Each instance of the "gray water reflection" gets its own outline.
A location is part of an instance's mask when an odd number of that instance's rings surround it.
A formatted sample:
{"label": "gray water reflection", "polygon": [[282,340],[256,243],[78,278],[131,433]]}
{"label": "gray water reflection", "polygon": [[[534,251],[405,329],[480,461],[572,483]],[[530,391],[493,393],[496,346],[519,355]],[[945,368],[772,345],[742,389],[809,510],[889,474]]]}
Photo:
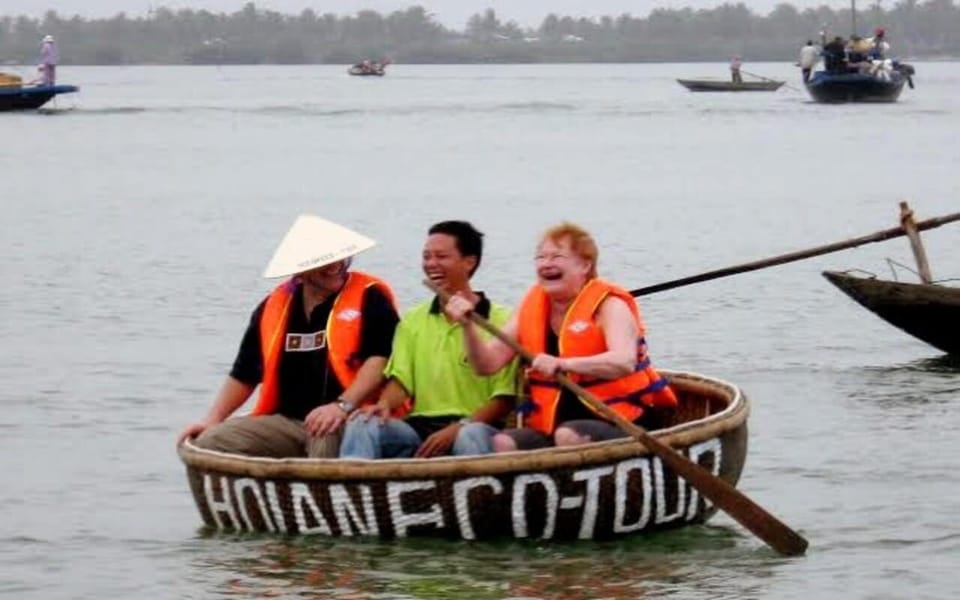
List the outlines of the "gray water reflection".
{"label": "gray water reflection", "polygon": [[895,410],[898,417],[907,417],[915,411],[926,413],[931,410],[935,413],[938,405],[947,411],[951,408],[950,403],[960,400],[960,357],[943,355],[938,357],[920,359],[899,365],[883,366],[870,366],[859,369],[849,369],[848,374],[858,387],[847,392],[850,399],[883,409]]}
{"label": "gray water reflection", "polygon": [[513,542],[482,544],[436,540],[403,540],[386,543],[309,538],[291,539],[252,539],[248,536],[213,535],[197,542],[206,549],[192,567],[219,582],[213,589],[222,597],[387,598],[438,599],[442,598],[513,599],[575,600],[656,597],[715,598],[729,590],[734,577],[728,569],[736,563],[738,586],[744,598],[763,590],[780,563],[766,551],[740,542],[737,532],[721,527],[706,527],[646,536],[642,540],[562,545]]}

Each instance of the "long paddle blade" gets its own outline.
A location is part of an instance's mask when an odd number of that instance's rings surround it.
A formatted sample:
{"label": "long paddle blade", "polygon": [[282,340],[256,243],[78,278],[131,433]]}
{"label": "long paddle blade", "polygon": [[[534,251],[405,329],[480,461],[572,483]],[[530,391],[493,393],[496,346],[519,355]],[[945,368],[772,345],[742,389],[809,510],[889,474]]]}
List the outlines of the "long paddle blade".
{"label": "long paddle blade", "polygon": [[[643,429],[621,416],[565,375],[559,374],[556,379],[565,387],[575,393],[598,412],[632,435],[676,473],[699,491],[702,495],[753,533],[781,555],[790,556],[803,555],[808,545],[808,541],[731,485],[661,442]],[[518,353],[525,362],[531,363],[535,356],[487,320],[474,313],[469,313],[470,320],[500,340]],[[438,295],[443,303],[449,296],[428,280],[423,280],[424,284]]]}
{"label": "long paddle blade", "polygon": [[[801,260],[850,248],[906,235],[904,227],[900,226],[860,237],[746,263],[639,288],[629,291],[634,296],[641,296],[705,281]],[[960,212],[916,222],[916,229],[920,231],[935,228],[951,222],[960,220]]]}
{"label": "long paddle blade", "polygon": [[803,556],[808,546],[808,541],[733,486],[666,445],[641,427],[627,420],[566,376],[561,374],[557,378],[560,383],[588,402],[596,410],[631,435],[662,460],[670,468],[694,487],[704,496],[783,556]]}

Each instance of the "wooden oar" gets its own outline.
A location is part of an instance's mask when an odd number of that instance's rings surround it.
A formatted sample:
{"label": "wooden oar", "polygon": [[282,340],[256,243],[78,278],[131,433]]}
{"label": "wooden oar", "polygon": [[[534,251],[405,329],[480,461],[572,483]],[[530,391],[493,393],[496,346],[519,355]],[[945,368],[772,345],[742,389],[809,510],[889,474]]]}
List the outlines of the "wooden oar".
{"label": "wooden oar", "polygon": [[[627,420],[562,373],[557,373],[556,378],[559,383],[576,394],[598,412],[638,440],[679,476],[683,478],[716,506],[723,510],[779,553],[786,556],[803,555],[808,545],[808,541],[731,485],[658,440],[642,428]],[[516,351],[526,363],[532,363],[535,356],[480,315],[470,312],[469,319]],[[423,280],[424,284],[438,295],[443,303],[450,297],[429,280]]]}
{"label": "wooden oar", "polygon": [[766,77],[755,74],[741,69],[741,72],[745,74],[759,79],[768,81],[773,82],[778,82],[778,80],[776,80]]}
{"label": "wooden oar", "polygon": [[[692,284],[796,261],[876,242],[906,235],[906,230],[900,226],[860,237],[755,261],[716,270],[631,290],[632,296],[642,296]],[[951,222],[960,220],[960,212],[916,222],[915,227],[917,231],[932,229]]]}
{"label": "wooden oar", "polygon": [[[741,69],[741,72],[747,75],[763,80],[771,82],[780,83],[780,81],[766,77],[755,74]],[[803,91],[795,87],[788,83],[783,82],[785,86],[791,89],[798,91]]]}

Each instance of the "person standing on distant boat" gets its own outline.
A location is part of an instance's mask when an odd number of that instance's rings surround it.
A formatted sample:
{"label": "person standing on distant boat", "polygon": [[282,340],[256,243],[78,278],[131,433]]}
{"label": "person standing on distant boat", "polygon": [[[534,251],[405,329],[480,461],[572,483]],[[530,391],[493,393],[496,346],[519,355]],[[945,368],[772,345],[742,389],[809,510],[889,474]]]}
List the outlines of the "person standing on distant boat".
{"label": "person standing on distant boat", "polygon": [[811,40],[807,40],[806,45],[801,48],[799,60],[799,64],[801,68],[803,82],[808,82],[810,78],[812,70],[818,61],[820,53]]}
{"label": "person standing on distant boat", "polygon": [[824,61],[826,70],[831,73],[841,73],[846,71],[846,43],[841,36],[836,36],[833,40],[825,44],[823,48]]}
{"label": "person standing on distant boat", "polygon": [[881,27],[877,27],[874,32],[874,36],[868,40],[871,46],[869,53],[869,58],[873,60],[884,60],[886,57],[890,49],[890,45],[885,39],[885,29]]}
{"label": "person standing on distant boat", "polygon": [[[630,436],[556,381],[555,375],[562,372],[628,421],[652,429],[657,427],[665,411],[674,411],[678,401],[667,380],[656,372],[648,356],[643,322],[637,304],[628,291],[597,276],[598,249],[591,235],[573,223],[562,223],[545,231],[538,245],[534,261],[537,279],[501,331],[535,356],[527,373],[530,400],[517,408],[525,426],[500,432],[492,441],[497,452],[575,445]],[[468,315],[476,304],[460,293],[449,299],[444,311],[463,325],[463,339],[469,361],[479,374],[493,372],[515,358],[517,351],[499,339],[483,340]]]}
{"label": "person standing on distant boat", "polygon": [[867,62],[868,55],[871,50],[872,42],[857,35],[852,35],[846,47],[847,71],[865,71],[869,66]]}
{"label": "person standing on distant boat", "polygon": [[734,56],[730,63],[730,67],[732,82],[736,84],[742,84],[743,80],[741,74],[742,60],[740,56]]}
{"label": "person standing on distant boat", "polygon": [[[178,444],[196,435],[195,446],[223,452],[278,458],[295,457],[334,458],[338,455],[342,429],[347,417],[360,405],[375,398],[384,380],[382,373],[388,359],[398,316],[393,293],[387,284],[374,276],[349,269],[353,256],[373,246],[376,242],[346,228],[312,215],[301,215],[285,236],[264,274],[267,278],[290,277],[266,297],[254,311],[232,369],[204,419],[186,427],[179,435]],[[261,392],[251,414],[230,418],[259,387]]]}
{"label": "person standing on distant boat", "polygon": [[56,74],[56,66],[58,62],[58,51],[53,36],[47,34],[43,39],[41,44],[39,69],[41,72],[41,84],[45,86],[51,86],[55,84]]}
{"label": "person standing on distant boat", "polygon": [[[517,362],[505,361],[496,369],[482,375],[470,368],[461,341],[461,324],[444,314],[439,297],[434,297],[405,312],[397,328],[390,359],[385,370],[388,381],[375,405],[364,406],[348,421],[339,457],[353,459],[428,458],[447,455],[479,455],[493,452],[492,439],[515,405]],[[476,311],[497,324],[503,324],[509,316],[509,309],[490,302],[483,293],[472,289],[470,281],[481,263],[483,234],[467,221],[443,221],[430,226],[422,254],[422,270],[435,286],[449,294],[460,294],[476,306]],[[389,416],[412,398],[412,410],[403,420]]]}

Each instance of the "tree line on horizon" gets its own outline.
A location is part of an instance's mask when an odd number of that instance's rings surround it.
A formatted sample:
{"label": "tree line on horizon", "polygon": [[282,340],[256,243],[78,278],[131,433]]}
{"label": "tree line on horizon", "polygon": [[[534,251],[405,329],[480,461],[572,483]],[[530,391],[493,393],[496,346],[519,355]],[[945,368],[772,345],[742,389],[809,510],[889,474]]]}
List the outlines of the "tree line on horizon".
{"label": "tree line on horizon", "polygon": [[[319,14],[308,8],[296,16],[260,9],[252,1],[233,14],[187,9],[156,8],[144,17],[129,18],[124,12],[103,20],[62,16],[50,10],[41,18],[0,16],[0,64],[30,64],[36,61],[41,37],[51,33],[58,41],[62,64],[111,65],[136,64],[350,64],[366,58],[388,58],[397,63],[534,63],[703,61],[726,60],[735,54],[754,61],[796,60],[799,48],[808,38],[819,42],[819,34],[851,36],[852,12],[822,6],[801,11],[787,3],[778,4],[766,17],[754,13],[742,3],[726,4],[710,9],[654,9],[646,18],[628,15],[579,18],[549,14],[537,28],[522,28],[513,21],[503,21],[492,8],[472,16],[463,31],[452,30],[438,23],[425,8],[418,6],[384,15],[367,9],[352,15]],[[900,0],[887,11],[878,2],[856,13],[857,33],[869,36],[875,26],[885,27],[895,55],[903,58],[960,57],[960,10],[953,0]]]}

